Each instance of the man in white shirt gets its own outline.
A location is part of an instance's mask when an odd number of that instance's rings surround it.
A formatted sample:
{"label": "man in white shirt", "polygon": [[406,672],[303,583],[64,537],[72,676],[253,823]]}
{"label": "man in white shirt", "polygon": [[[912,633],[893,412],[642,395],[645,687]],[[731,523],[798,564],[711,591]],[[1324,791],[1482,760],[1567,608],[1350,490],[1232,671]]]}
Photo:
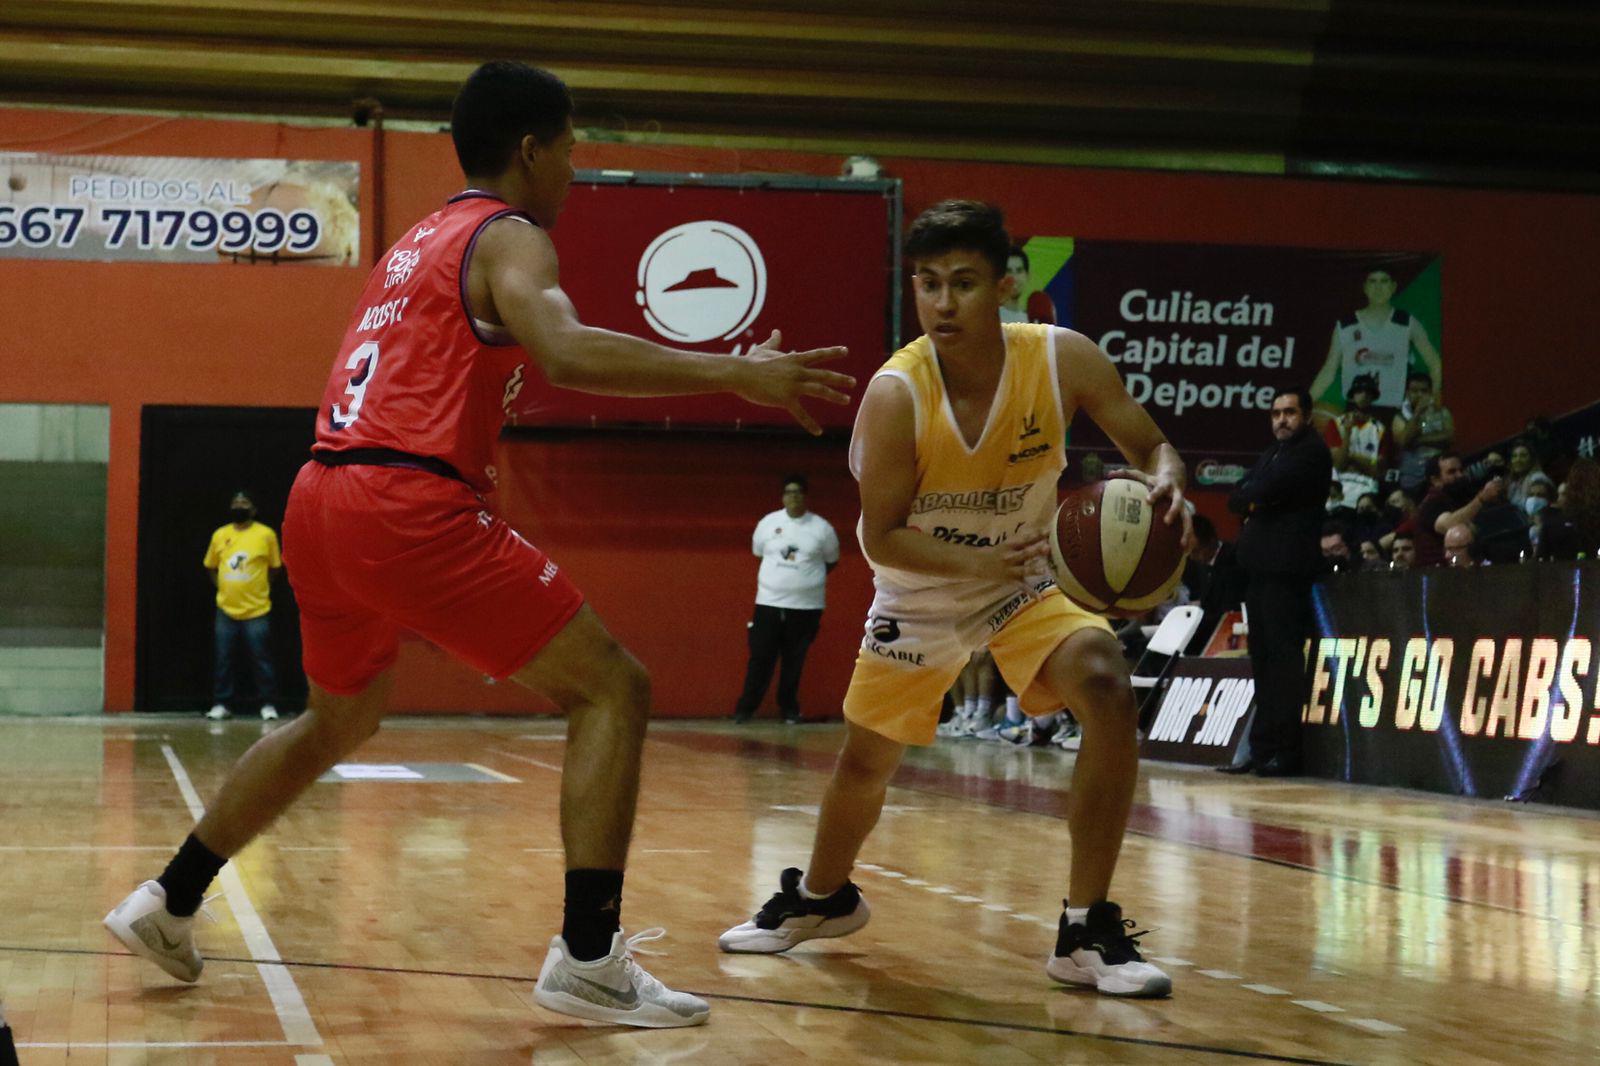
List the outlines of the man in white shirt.
{"label": "man in white shirt", "polygon": [[783,508],[764,516],[756,527],[752,541],[753,553],[761,559],[754,617],[747,627],[750,653],[744,685],[734,713],[735,721],[746,722],[754,715],[766,693],[774,666],[782,659],[777,699],[784,720],[792,725],[800,721],[797,691],[806,653],[819,628],[825,597],[826,575],[839,561],[840,549],[836,533],[827,521],[806,509],[807,480],[801,475],[791,475],[783,481]]}

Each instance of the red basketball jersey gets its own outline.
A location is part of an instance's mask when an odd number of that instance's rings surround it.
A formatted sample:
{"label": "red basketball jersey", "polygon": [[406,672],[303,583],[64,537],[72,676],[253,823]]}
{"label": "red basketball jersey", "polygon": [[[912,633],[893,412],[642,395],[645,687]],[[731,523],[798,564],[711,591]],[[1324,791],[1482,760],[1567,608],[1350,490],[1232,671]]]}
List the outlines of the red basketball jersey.
{"label": "red basketball jersey", "polygon": [[474,321],[466,303],[467,264],[478,236],[489,222],[507,216],[533,221],[492,194],[469,190],[450,199],[444,208],[419,222],[389,250],[368,280],[331,373],[318,416],[314,454],[362,448],[385,448],[444,460],[480,493],[494,487],[493,447],[506,416],[529,371],[527,355],[504,330]]}

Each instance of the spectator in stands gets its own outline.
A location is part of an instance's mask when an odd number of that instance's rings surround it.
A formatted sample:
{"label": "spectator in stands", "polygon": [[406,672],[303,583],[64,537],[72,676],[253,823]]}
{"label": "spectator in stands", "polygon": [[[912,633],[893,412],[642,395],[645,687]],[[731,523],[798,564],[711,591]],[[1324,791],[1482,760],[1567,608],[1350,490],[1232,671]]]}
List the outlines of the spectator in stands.
{"label": "spectator in stands", "polygon": [[1413,535],[1408,532],[1397,532],[1392,539],[1390,551],[1390,568],[1395,569],[1412,569],[1415,565],[1415,543]]}
{"label": "spectator in stands", "polygon": [[1441,566],[1445,560],[1443,536],[1450,527],[1475,520],[1484,508],[1499,503],[1505,494],[1502,478],[1492,477],[1477,489],[1467,476],[1460,457],[1451,451],[1427,460],[1427,474],[1431,491],[1418,507],[1408,530],[1415,535],[1415,567]]}
{"label": "spectator in stands", "polygon": [[1443,547],[1446,565],[1450,567],[1472,567],[1479,562],[1474,549],[1475,535],[1471,523],[1461,523],[1446,530],[1443,539]]}
{"label": "spectator in stands", "polygon": [[1531,445],[1526,440],[1518,440],[1511,446],[1506,485],[1506,497],[1513,507],[1523,508],[1531,486],[1542,484],[1554,489],[1554,482],[1542,469]]}
{"label": "spectator in stands", "polygon": [[[1396,528],[1416,511],[1419,494],[1396,488],[1385,498],[1383,511],[1385,519],[1392,528]],[[1424,487],[1426,484],[1426,478],[1424,474]]]}
{"label": "spectator in stands", "polygon": [[1325,512],[1330,516],[1337,517],[1347,517],[1353,513],[1353,509],[1345,504],[1343,483],[1336,477],[1330,482],[1327,498],[1324,505]]}
{"label": "spectator in stands", "polygon": [[1373,414],[1373,406],[1378,394],[1377,376],[1373,374],[1359,374],[1353,379],[1348,391],[1346,411],[1328,423],[1324,436],[1331,453],[1335,478],[1343,484],[1343,504],[1354,509],[1361,494],[1377,492],[1387,466],[1388,438],[1382,421]]}
{"label": "spectator in stands", "polygon": [[1104,460],[1096,453],[1091,452],[1084,455],[1080,463],[1080,482],[1085,485],[1104,480],[1106,471]]}
{"label": "spectator in stands", "polygon": [[1360,564],[1360,570],[1377,570],[1386,569],[1388,565],[1376,540],[1372,539],[1362,539],[1359,544]]}
{"label": "spectator in stands", "polygon": [[1250,622],[1249,655],[1256,684],[1257,710],[1250,732],[1251,758],[1226,769],[1234,774],[1252,771],[1267,777],[1296,776],[1301,770],[1301,712],[1305,697],[1304,645],[1312,630],[1312,584],[1321,559],[1317,546],[1332,465],[1327,446],[1311,426],[1311,394],[1306,389],[1280,389],[1272,402],[1270,417],[1274,440],[1229,498],[1229,509],[1245,518],[1238,544],[1238,560],[1250,576],[1246,597]]}
{"label": "spectator in stands", "polygon": [[1422,371],[1412,371],[1407,377],[1405,402],[1392,420],[1391,433],[1400,487],[1410,493],[1419,493],[1427,486],[1426,461],[1453,447],[1453,419],[1449,411],[1435,396],[1431,375]]}
{"label": "spectator in stands", "polygon": [[1351,568],[1354,555],[1346,527],[1342,522],[1328,521],[1323,526],[1320,541],[1320,548],[1325,571],[1339,571]]}
{"label": "spectator in stands", "polygon": [[1554,503],[1541,513],[1540,558],[1573,560],[1600,556],[1600,463],[1588,458],[1578,458],[1571,463],[1566,480],[1561,483]]}
{"label": "spectator in stands", "polygon": [[229,705],[234,695],[235,654],[242,645],[253,672],[261,719],[270,721],[280,717],[275,707],[275,673],[269,648],[271,599],[270,580],[283,566],[278,537],[272,528],[256,521],[256,508],[248,491],[236,491],[230,502],[230,522],[214,530],[203,563],[216,590],[214,628],[214,704],[205,717],[218,721],[231,716]]}
{"label": "spectator in stands", "polygon": [[1186,650],[1189,655],[1201,654],[1219,624],[1228,612],[1238,610],[1244,598],[1248,579],[1238,560],[1234,546],[1220,538],[1213,522],[1204,515],[1193,515],[1194,544],[1185,567],[1183,582],[1190,592],[1190,601],[1202,607],[1202,620]]}
{"label": "spectator in stands", "polygon": [[1365,493],[1357,501],[1351,524],[1352,539],[1358,544],[1365,540],[1377,541],[1393,529],[1393,523],[1389,521],[1381,507],[1377,493]]}
{"label": "spectator in stands", "polygon": [[777,701],[784,720],[792,725],[801,721],[797,692],[806,654],[819,629],[825,601],[826,576],[840,560],[840,546],[831,524],[806,508],[808,483],[803,475],[795,474],[784,478],[782,492],[783,507],[761,518],[752,537],[753,554],[761,558],[753,619],[747,627],[749,656],[744,684],[734,712],[734,720],[745,723],[753,716],[765,696],[774,667],[780,662]]}

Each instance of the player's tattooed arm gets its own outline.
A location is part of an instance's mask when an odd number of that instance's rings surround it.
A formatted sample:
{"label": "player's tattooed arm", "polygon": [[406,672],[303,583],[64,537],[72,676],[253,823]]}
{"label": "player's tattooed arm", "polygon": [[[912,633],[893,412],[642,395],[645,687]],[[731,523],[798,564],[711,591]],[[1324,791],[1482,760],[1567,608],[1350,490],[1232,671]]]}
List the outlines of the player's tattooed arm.
{"label": "player's tattooed arm", "polygon": [[782,338],[776,333],[744,357],[673,349],[625,334],[583,325],[560,284],[556,250],[544,230],[510,218],[490,224],[478,239],[468,271],[468,296],[474,316],[506,327],[554,385],[592,393],[632,396],[660,396],[730,392],[756,404],[786,408],[809,432],[820,433],[820,427],[802,405],[804,399],[848,405],[854,379],[816,365],[848,354],[842,346],[787,353],[778,349]]}

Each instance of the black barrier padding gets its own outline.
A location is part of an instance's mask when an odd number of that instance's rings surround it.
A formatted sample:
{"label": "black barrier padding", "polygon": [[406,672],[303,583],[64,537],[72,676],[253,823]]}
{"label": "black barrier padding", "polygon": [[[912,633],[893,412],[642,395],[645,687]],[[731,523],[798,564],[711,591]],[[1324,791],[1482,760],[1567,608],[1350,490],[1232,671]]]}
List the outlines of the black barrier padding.
{"label": "black barrier padding", "polygon": [[1310,773],[1357,782],[1408,787],[1486,798],[1513,798],[1600,810],[1600,712],[1595,695],[1600,668],[1600,564],[1548,562],[1474,568],[1341,573],[1316,586],[1317,633],[1311,648],[1311,688],[1305,712],[1305,758]]}

